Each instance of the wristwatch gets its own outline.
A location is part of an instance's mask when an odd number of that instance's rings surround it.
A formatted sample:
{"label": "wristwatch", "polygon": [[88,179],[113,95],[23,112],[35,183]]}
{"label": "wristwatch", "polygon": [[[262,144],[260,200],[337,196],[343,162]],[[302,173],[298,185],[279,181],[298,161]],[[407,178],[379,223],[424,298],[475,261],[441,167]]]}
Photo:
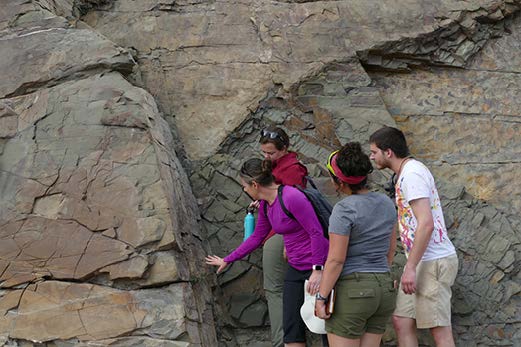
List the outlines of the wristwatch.
{"label": "wristwatch", "polygon": [[321,271],[325,268],[324,267],[323,265],[313,265],[312,268],[313,270],[317,270]]}
{"label": "wristwatch", "polygon": [[317,301],[318,300],[327,301],[327,298],[322,296],[321,296],[319,292],[317,292],[315,297]]}

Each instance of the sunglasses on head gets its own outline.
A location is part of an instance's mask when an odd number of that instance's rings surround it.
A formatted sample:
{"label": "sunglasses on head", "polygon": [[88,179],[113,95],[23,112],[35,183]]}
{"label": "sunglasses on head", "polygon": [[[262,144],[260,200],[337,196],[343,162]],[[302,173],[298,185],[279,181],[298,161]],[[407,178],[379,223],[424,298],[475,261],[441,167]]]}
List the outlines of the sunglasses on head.
{"label": "sunglasses on head", "polygon": [[340,150],[336,150],[329,155],[326,165],[327,168],[331,174],[335,175],[334,170],[331,163],[333,158],[339,151]]}
{"label": "sunglasses on head", "polygon": [[261,130],[261,137],[266,138],[274,139],[278,138],[282,139],[282,137],[276,132],[270,131],[266,129],[262,129],[264,130]]}

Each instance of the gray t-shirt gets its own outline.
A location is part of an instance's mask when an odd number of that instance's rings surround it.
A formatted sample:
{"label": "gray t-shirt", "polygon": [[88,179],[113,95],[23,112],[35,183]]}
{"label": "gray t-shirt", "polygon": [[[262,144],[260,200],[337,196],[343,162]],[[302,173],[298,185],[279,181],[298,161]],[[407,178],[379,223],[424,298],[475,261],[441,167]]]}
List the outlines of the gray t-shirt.
{"label": "gray t-shirt", "polygon": [[349,236],[348,252],[341,276],[357,272],[388,272],[387,255],[389,249],[391,232],[397,220],[397,215],[394,203],[385,194],[371,192],[366,194],[357,194],[349,196],[340,201],[334,206],[329,225],[329,233]]}

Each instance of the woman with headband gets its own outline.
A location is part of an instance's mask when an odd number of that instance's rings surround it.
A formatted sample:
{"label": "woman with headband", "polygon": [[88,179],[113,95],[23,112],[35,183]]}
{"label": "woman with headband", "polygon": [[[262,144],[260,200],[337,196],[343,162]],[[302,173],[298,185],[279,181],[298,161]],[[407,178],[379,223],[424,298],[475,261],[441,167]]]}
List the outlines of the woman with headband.
{"label": "woman with headband", "polygon": [[[351,141],[329,156],[327,167],[337,192],[348,195],[335,205],[330,219],[329,230],[330,246],[315,306],[316,315],[326,320],[326,330],[330,346],[352,347],[356,346],[369,347],[378,347],[395,305],[396,290],[393,285],[389,268],[393,258],[396,242],[395,232],[396,218],[396,210],[393,202],[384,194],[369,191],[367,184],[368,174],[372,172],[372,166],[369,157],[363,152],[359,143]],[[333,315],[326,314],[325,301],[335,286],[336,297]]]}

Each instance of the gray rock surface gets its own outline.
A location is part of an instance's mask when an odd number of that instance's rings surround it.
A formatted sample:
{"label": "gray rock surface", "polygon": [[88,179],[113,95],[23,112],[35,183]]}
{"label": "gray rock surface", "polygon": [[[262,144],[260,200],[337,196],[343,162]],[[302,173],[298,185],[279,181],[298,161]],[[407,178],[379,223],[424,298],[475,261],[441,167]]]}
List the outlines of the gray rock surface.
{"label": "gray rock surface", "polygon": [[[0,346],[270,346],[267,310],[262,289],[261,252],[257,251],[216,278],[202,262],[206,251],[225,255],[242,241],[242,220],[248,201],[238,182],[237,170],[246,157],[258,156],[258,131],[269,123],[287,128],[294,149],[332,201],[337,199],[322,164],[331,150],[352,139],[366,145],[369,134],[383,125],[396,125],[406,131],[414,155],[429,165],[439,181],[449,233],[458,249],[460,268],[454,291],[453,324],[458,346],[521,345],[520,200],[518,105],[521,1],[515,0],[455,1],[451,0],[335,1],[198,0],[167,2],[155,0],[14,0],[0,9],[0,69],[5,77],[0,84],[0,306]],[[390,173],[373,172],[374,189],[380,189]],[[385,345],[395,345],[394,331],[389,327],[384,337]],[[399,249],[393,269],[397,274],[405,259]],[[432,345],[432,339],[421,333],[421,344]],[[101,313],[108,314],[103,322],[96,319]]]}
{"label": "gray rock surface", "polygon": [[[250,1],[198,1],[194,3],[174,2],[170,4],[155,0],[140,1],[117,0],[107,9],[90,12],[82,19],[121,46],[132,48],[141,67],[147,88],[158,99],[166,114],[173,117],[190,159],[202,159],[214,153],[226,138],[268,94],[269,90],[287,91],[310,75],[315,74],[327,64],[351,58],[358,53],[382,48],[386,52],[396,48],[384,46],[388,42],[408,42],[429,33],[449,31],[463,18],[477,28],[476,17],[497,16],[497,1],[482,1],[465,4],[455,1],[429,1],[425,0],[396,2],[363,1],[321,1],[298,4],[260,0]],[[441,59],[458,59],[472,54],[481,46],[455,41],[448,52],[440,52]],[[503,5],[501,15],[507,14],[517,8],[514,3]]]}
{"label": "gray rock surface", "polygon": [[0,334],[8,339],[6,343],[48,343],[114,345],[130,345],[215,346],[216,340],[211,301],[210,282],[202,263],[204,253],[198,231],[198,209],[183,168],[173,151],[172,132],[162,117],[153,98],[144,90],[133,86],[125,78],[136,66],[130,54],[83,24],[78,25],[49,11],[60,4],[14,1],[0,12],[0,18],[13,17],[0,33],[2,61],[0,68],[6,77],[0,88],[1,101],[0,164],[0,288],[0,306],[3,312],[0,324]]}

